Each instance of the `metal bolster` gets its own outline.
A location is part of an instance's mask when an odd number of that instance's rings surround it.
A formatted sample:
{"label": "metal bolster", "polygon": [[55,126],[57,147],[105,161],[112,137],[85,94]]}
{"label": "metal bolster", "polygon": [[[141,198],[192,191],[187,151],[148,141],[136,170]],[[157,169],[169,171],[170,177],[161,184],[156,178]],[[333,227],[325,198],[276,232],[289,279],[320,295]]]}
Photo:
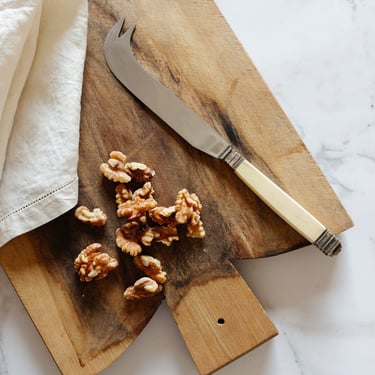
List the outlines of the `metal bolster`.
{"label": "metal bolster", "polygon": [[328,230],[326,229],[319,237],[314,243],[314,245],[318,247],[323,253],[329,256],[334,256],[338,254],[341,250],[341,244],[338,238]]}
{"label": "metal bolster", "polygon": [[241,164],[244,159],[238,152],[233,150],[232,146],[229,145],[220,156],[220,158],[224,160],[231,168],[235,169]]}

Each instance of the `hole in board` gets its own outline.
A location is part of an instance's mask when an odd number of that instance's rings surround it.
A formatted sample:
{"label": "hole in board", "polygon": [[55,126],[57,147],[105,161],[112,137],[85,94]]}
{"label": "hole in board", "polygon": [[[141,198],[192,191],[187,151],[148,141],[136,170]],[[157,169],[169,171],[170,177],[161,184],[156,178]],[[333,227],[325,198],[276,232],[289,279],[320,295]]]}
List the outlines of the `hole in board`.
{"label": "hole in board", "polygon": [[219,318],[217,321],[218,325],[224,325],[225,321],[224,318]]}

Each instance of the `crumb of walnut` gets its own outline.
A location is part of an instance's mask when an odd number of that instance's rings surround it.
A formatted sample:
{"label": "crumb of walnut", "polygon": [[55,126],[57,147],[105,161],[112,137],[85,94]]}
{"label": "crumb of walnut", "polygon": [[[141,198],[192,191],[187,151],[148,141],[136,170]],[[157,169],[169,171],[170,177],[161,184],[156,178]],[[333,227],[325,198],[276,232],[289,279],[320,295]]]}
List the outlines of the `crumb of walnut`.
{"label": "crumb of walnut", "polygon": [[128,254],[132,256],[138,256],[142,251],[141,243],[146,246],[150,246],[152,241],[154,237],[154,234],[151,229],[146,225],[146,218],[142,217],[139,221],[131,221],[126,223],[116,230],[116,244],[123,252]]}
{"label": "crumb of walnut", "polygon": [[152,279],[148,277],[142,277],[135,282],[134,285],[127,288],[124,293],[124,297],[128,300],[138,300],[154,296],[162,291],[162,286]]}
{"label": "crumb of walnut", "polygon": [[127,162],[125,166],[127,174],[136,181],[140,182],[144,182],[148,181],[155,175],[155,171],[146,165],[142,163],[136,162]]}
{"label": "crumb of walnut", "polygon": [[178,232],[176,226],[156,226],[151,228],[154,236],[154,241],[162,243],[168,246],[170,246],[174,240],[179,240]]}
{"label": "crumb of walnut", "polygon": [[193,193],[189,193],[187,189],[183,189],[177,193],[175,205],[176,209],[175,217],[177,222],[181,224],[187,224],[187,228],[188,230],[187,235],[190,237],[199,238],[203,238],[205,235],[205,231],[200,216],[202,206],[199,199],[197,195]]}
{"label": "crumb of walnut", "polygon": [[134,263],[137,268],[142,271],[148,276],[160,284],[166,283],[166,272],[163,271],[161,263],[158,259],[148,255],[141,255],[134,258]]}
{"label": "crumb of walnut", "polygon": [[103,278],[107,276],[109,272],[117,268],[119,264],[116,258],[111,257],[108,253],[102,252],[100,250],[102,245],[98,243],[93,243],[84,248],[76,258],[74,262],[74,268],[79,276],[81,281],[88,282],[94,280],[98,280]]}
{"label": "crumb of walnut", "polygon": [[103,226],[106,224],[107,218],[106,214],[99,208],[95,208],[91,211],[90,209],[85,206],[79,206],[75,211],[75,217],[79,220],[84,223],[87,223],[94,226]]}
{"label": "crumb of walnut", "polygon": [[127,173],[126,164],[127,159],[126,155],[119,151],[112,151],[109,156],[111,156],[107,162],[100,165],[100,170],[105,177],[115,182],[123,183],[127,183],[131,181],[131,176]]}

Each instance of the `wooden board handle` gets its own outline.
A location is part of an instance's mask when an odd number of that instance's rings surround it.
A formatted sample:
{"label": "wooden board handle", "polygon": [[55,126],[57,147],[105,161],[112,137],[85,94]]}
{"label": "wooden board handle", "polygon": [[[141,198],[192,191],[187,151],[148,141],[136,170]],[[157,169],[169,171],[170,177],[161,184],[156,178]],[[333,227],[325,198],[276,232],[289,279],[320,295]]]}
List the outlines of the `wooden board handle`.
{"label": "wooden board handle", "polygon": [[247,160],[243,159],[238,166],[234,168],[235,172],[245,184],[275,212],[305,238],[315,245],[327,255],[337,255],[341,249],[340,241],[321,223],[309,212]]}
{"label": "wooden board handle", "polygon": [[270,339],[278,334],[277,330],[254,295],[240,275],[231,264],[233,268],[229,276],[216,277],[208,280],[206,273],[200,280],[194,280],[194,285],[189,288],[187,293],[183,296],[176,307],[172,309],[173,315],[198,370],[200,374],[210,374]]}

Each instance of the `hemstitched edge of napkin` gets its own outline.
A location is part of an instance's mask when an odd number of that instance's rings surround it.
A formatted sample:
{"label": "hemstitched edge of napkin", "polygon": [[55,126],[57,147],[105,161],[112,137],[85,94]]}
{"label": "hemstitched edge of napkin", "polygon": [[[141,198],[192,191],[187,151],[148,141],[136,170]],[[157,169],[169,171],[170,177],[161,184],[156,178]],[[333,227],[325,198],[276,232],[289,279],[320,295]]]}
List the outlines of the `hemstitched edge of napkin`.
{"label": "hemstitched edge of napkin", "polygon": [[[68,211],[78,203],[78,176],[75,176],[74,179],[34,200],[15,210],[8,213],[2,218],[0,218],[0,248],[13,238],[30,231],[54,219]],[[17,226],[14,226],[14,215],[18,215]],[[38,217],[38,222],[32,219],[36,214]]]}

